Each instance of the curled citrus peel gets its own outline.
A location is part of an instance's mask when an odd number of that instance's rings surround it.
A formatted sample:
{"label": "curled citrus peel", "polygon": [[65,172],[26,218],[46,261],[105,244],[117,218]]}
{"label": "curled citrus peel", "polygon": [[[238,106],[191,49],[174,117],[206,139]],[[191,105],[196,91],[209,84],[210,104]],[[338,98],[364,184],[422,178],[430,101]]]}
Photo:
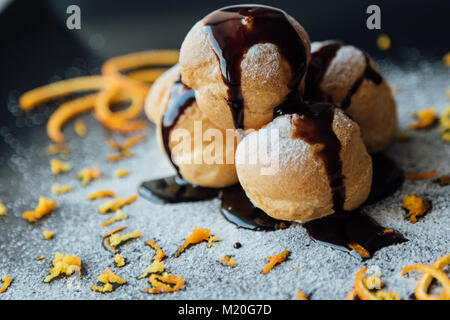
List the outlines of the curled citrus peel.
{"label": "curled citrus peel", "polygon": [[154,51],[147,51],[134,53],[113,58],[106,61],[102,67],[102,74],[108,81],[127,90],[134,91],[144,96],[148,93],[149,87],[148,85],[122,74],[121,70],[128,70],[145,66],[151,67],[152,66],[170,66],[175,64],[178,62],[179,54],[179,50],[156,50]]}
{"label": "curled citrus peel", "polygon": [[428,108],[420,110],[413,114],[415,115],[413,116],[417,118],[417,122],[412,123],[407,127],[410,129],[426,129],[434,125],[438,118],[438,116],[434,108]]}
{"label": "curled citrus peel", "polygon": [[[403,275],[411,271],[419,271],[424,273],[419,280],[416,287],[415,292],[415,297],[419,300],[450,300],[450,280],[446,274],[441,270],[450,263],[450,254],[447,254],[434,262],[432,266],[422,264],[418,264],[405,267],[402,271],[402,275]],[[437,296],[428,294],[428,289],[430,285],[433,278],[435,278],[440,281],[444,288],[441,294]]]}
{"label": "curled citrus peel", "polygon": [[[393,292],[387,292],[382,290],[378,290],[373,293],[365,284],[365,273],[367,269],[366,267],[362,267],[357,273],[355,277],[354,284],[354,291],[357,295],[359,299],[364,300],[400,300],[399,295]],[[354,298],[350,299],[353,292],[346,298],[349,300],[354,300]]]}
{"label": "curled citrus peel", "polygon": [[103,89],[105,87],[106,83],[105,79],[101,76],[84,76],[52,83],[32,90],[27,92],[20,97],[19,102],[20,105],[23,110],[31,110],[40,104],[61,97],[81,92],[97,90]]}
{"label": "curled citrus peel", "polygon": [[[143,111],[145,97],[151,85],[167,68],[178,62],[179,52],[174,50],[140,52],[110,59],[105,62],[102,69],[103,75],[78,77],[49,84],[24,93],[19,100],[20,105],[23,110],[32,110],[38,105],[57,98],[77,93],[92,91],[99,91],[64,103],[52,115],[47,125],[47,132],[50,138],[57,143],[62,143],[64,139],[62,128],[66,122],[81,113],[95,109],[95,115],[104,126],[112,130],[127,133],[141,130],[146,127],[146,122],[141,120],[134,121]],[[110,105],[118,102],[131,102],[127,109],[116,112],[111,112]],[[75,127],[77,133],[82,137],[87,131],[78,122]],[[129,72],[127,76],[120,72],[143,67],[155,67]]]}

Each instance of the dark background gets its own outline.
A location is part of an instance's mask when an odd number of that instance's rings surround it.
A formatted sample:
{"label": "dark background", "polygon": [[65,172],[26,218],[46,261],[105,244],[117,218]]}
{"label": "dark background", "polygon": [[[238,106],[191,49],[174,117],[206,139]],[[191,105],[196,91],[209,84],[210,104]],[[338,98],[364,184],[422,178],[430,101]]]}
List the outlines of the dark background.
{"label": "dark background", "polygon": [[[0,124],[13,119],[4,106],[13,91],[13,96],[48,82],[57,70],[63,70],[75,64],[81,65],[92,73],[98,72],[103,60],[112,56],[146,49],[167,48],[178,48],[190,27],[209,12],[223,6],[241,2],[237,1],[192,0],[186,1],[165,0],[161,1],[140,0],[113,1],[109,0],[13,0],[0,14]],[[298,20],[307,30],[312,40],[338,39],[361,47],[377,58],[388,57],[402,62],[415,55],[428,59],[439,59],[450,50],[450,1],[438,0],[419,1],[415,0],[403,1],[386,0],[382,1],[346,0],[342,1],[326,0],[298,1],[262,1],[261,3],[278,7],[286,11]],[[366,25],[366,7],[374,3],[381,7],[382,30],[367,30]],[[67,30],[66,25],[66,7],[75,3],[81,7],[81,30]],[[392,39],[392,48],[385,52],[378,51],[375,40],[380,33],[387,33]]]}

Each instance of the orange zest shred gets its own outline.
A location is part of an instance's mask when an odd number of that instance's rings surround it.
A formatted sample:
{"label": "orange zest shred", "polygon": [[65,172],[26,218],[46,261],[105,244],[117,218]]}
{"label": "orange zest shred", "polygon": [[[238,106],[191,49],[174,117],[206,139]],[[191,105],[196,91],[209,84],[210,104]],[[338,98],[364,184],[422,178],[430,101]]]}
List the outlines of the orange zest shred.
{"label": "orange zest shred", "polygon": [[53,194],[58,195],[67,193],[72,191],[73,189],[73,187],[69,185],[67,185],[53,184],[51,190]]}
{"label": "orange zest shred", "polygon": [[93,200],[108,197],[114,197],[115,195],[115,193],[113,191],[109,190],[101,190],[94,192],[88,195],[88,199],[92,201]]}
{"label": "orange zest shred", "polygon": [[20,97],[19,102],[20,105],[23,110],[30,110],[34,108],[38,105],[47,101],[64,96],[80,92],[96,90],[102,89],[107,84],[102,76],[85,76],[66,80],[64,80],[49,84],[32,90],[25,93]]}
{"label": "orange zest shred", "polygon": [[126,226],[122,226],[117,228],[116,228],[103,235],[103,238],[108,238],[112,235],[116,233],[120,232],[128,228]]}
{"label": "orange zest shred", "polygon": [[308,298],[306,294],[301,290],[298,290],[297,292],[297,296],[299,300],[308,300]]}
{"label": "orange zest shred", "polygon": [[1,278],[1,279],[3,283],[1,287],[0,288],[0,294],[6,292],[6,291],[10,286],[13,280],[12,278],[8,276],[5,276]]}
{"label": "orange zest shred", "polygon": [[269,261],[263,269],[262,272],[262,274],[266,274],[270,272],[275,266],[276,265],[281,263],[285,261],[290,253],[289,251],[285,249],[282,253],[275,255],[266,257]]}
{"label": "orange zest shred", "polygon": [[122,144],[120,144],[115,140],[111,138],[107,139],[106,142],[111,149],[118,151],[118,152],[119,153],[108,156],[107,160],[110,162],[115,162],[120,160],[124,158],[128,158],[132,156],[130,149],[137,144],[142,142],[146,140],[148,136],[144,135],[136,135],[129,138]]}
{"label": "orange zest shred", "polygon": [[44,230],[43,232],[43,236],[45,240],[49,240],[53,238],[53,232],[49,230]]}
{"label": "orange zest shred", "polygon": [[121,149],[129,149],[138,144],[147,140],[147,136],[145,135],[136,135],[131,137],[126,140],[125,141],[121,147]]}
{"label": "orange zest shred", "polygon": [[50,269],[50,275],[45,278],[44,282],[48,283],[58,276],[63,275],[70,276],[76,271],[81,271],[81,259],[75,255],[70,256],[66,253],[63,257],[62,253],[56,252],[55,257],[52,263],[53,263],[54,268]]}
{"label": "orange zest shred", "polygon": [[68,145],[64,144],[50,144],[46,149],[46,151],[47,155],[66,154],[70,152],[70,148]]}
{"label": "orange zest shred", "polygon": [[56,202],[54,200],[43,197],[40,197],[39,200],[38,206],[32,211],[27,211],[23,213],[22,217],[27,220],[31,223],[38,221],[40,219],[51,212],[56,206]]}
{"label": "orange zest shred", "polygon": [[90,288],[94,291],[96,291],[101,293],[105,293],[114,291],[114,288],[112,284],[122,285],[126,283],[126,280],[115,274],[108,268],[106,268],[103,274],[100,274],[97,279],[97,280],[105,285],[103,287],[94,285]]}
{"label": "orange zest shred", "polygon": [[113,201],[109,201],[104,203],[99,206],[99,212],[103,214],[114,212],[120,209],[125,206],[130,204],[136,201],[138,197],[137,195],[133,195],[127,199],[125,199],[121,197],[116,197]]}
{"label": "orange zest shred", "polygon": [[144,288],[143,291],[147,293],[157,294],[174,292],[180,290],[184,283],[182,276],[178,275],[171,275],[164,273],[163,275],[153,274],[150,277],[148,282],[152,284],[152,288]]}
{"label": "orange zest shred", "polygon": [[41,256],[35,258],[36,261],[40,261],[45,259],[45,256],[41,255]]}
{"label": "orange zest shred", "polygon": [[[450,142],[450,106],[447,106],[444,111],[440,118],[439,123],[440,121],[440,129],[441,137],[444,142]],[[450,89],[447,93],[450,100]]]}
{"label": "orange zest shred", "polygon": [[88,130],[86,125],[84,121],[80,119],[78,119],[77,121],[76,119],[74,126],[75,132],[76,132],[78,136],[83,137],[86,135]]}
{"label": "orange zest shred", "polygon": [[7,211],[7,210],[6,206],[2,203],[0,201],[0,216],[6,215]]}
{"label": "orange zest shred", "polygon": [[366,259],[370,258],[371,256],[370,252],[361,245],[357,243],[353,242],[349,242],[351,243],[348,243],[348,247],[349,247],[359,255],[363,258]]}
{"label": "orange zest shred", "polygon": [[67,172],[71,170],[71,167],[69,163],[58,160],[60,159],[52,158],[50,162],[51,170],[53,175],[58,175],[64,172]]}
{"label": "orange zest shred", "polygon": [[367,269],[366,267],[362,267],[357,273],[355,277],[354,284],[354,288],[357,295],[359,299],[364,300],[400,300],[400,296],[393,292],[387,292],[382,290],[378,290],[373,293],[365,284],[365,273]]}
{"label": "orange zest shred", "polygon": [[[450,300],[450,280],[448,276],[441,270],[433,266],[422,264],[409,265],[411,266],[404,267],[401,274],[403,275],[412,271],[419,271],[430,275],[438,280],[442,284],[444,288],[442,292],[437,299],[442,300]],[[421,292],[424,294],[427,292]]]}
{"label": "orange zest shred", "polygon": [[166,256],[158,244],[152,240],[148,240],[147,242],[146,240],[146,244],[151,247],[156,251],[154,256],[153,259],[154,261],[161,262],[164,258]]}
{"label": "orange zest shred", "polygon": [[122,236],[117,233],[112,234],[109,238],[110,245],[114,248],[116,248],[129,240],[139,238],[142,234],[141,230],[137,230],[137,231],[126,234]]}
{"label": "orange zest shred", "polygon": [[146,244],[153,248],[156,252],[152,259],[153,259],[153,263],[148,267],[144,270],[143,274],[141,274],[138,278],[138,279],[142,279],[147,277],[151,274],[156,273],[160,273],[164,272],[164,263],[162,262],[163,258],[164,260],[165,254],[157,243],[152,240],[147,240]]}
{"label": "orange zest shred", "polygon": [[203,228],[199,228],[195,225],[194,230],[191,234],[190,234],[186,240],[179,248],[176,253],[176,257],[178,257],[188,246],[197,244],[204,241],[209,241],[211,237],[211,233],[209,229]]}
{"label": "orange zest shred", "polygon": [[450,185],[450,175],[441,175],[439,178],[439,182],[441,186],[446,186]]}
{"label": "orange zest shred", "polygon": [[85,186],[87,185],[93,180],[100,178],[101,175],[100,174],[99,168],[96,166],[95,166],[91,168],[85,168],[78,172],[77,177],[80,181],[81,180],[83,186]]}
{"label": "orange zest shred", "polygon": [[403,208],[404,208],[408,211],[407,214],[407,218],[409,218],[410,222],[414,224],[418,221],[418,217],[422,217],[423,216],[430,210],[431,206],[431,201],[427,198],[423,200],[421,198],[416,195],[406,195],[403,200]]}
{"label": "orange zest shred", "polygon": [[[421,300],[437,300],[441,298],[440,296],[428,294],[428,290],[431,283],[433,279],[432,275],[426,272],[421,276],[418,282],[415,291],[415,295],[416,299]],[[432,267],[441,270],[450,264],[450,254],[448,254],[442,257],[441,257],[433,263]]]}
{"label": "orange zest shred", "polygon": [[223,257],[219,257],[219,261],[222,263],[227,266],[233,267],[237,267],[237,264],[234,258],[235,257],[227,256],[221,256]]}
{"label": "orange zest shred", "polygon": [[430,171],[432,172],[420,173],[404,173],[404,178],[408,180],[421,180],[430,179],[434,178],[437,174],[437,172],[435,171]]}
{"label": "orange zest shred", "polygon": [[118,169],[115,173],[116,176],[120,178],[126,177],[129,173],[129,171],[125,169],[121,168],[122,169]]}
{"label": "orange zest shred", "polygon": [[438,118],[438,116],[434,108],[427,108],[416,112],[413,116],[417,118],[417,122],[412,123],[407,127],[410,129],[426,129],[430,127],[435,124],[435,123]]}
{"label": "orange zest shred", "polygon": [[120,268],[121,267],[125,266],[126,263],[124,258],[121,254],[117,254],[116,256],[115,254],[114,260],[116,264],[116,267]]}
{"label": "orange zest shred", "polygon": [[106,227],[104,226],[108,226],[116,222],[128,219],[130,217],[121,211],[123,210],[118,209],[120,210],[117,210],[116,215],[112,218],[106,221],[101,223],[101,226]]}

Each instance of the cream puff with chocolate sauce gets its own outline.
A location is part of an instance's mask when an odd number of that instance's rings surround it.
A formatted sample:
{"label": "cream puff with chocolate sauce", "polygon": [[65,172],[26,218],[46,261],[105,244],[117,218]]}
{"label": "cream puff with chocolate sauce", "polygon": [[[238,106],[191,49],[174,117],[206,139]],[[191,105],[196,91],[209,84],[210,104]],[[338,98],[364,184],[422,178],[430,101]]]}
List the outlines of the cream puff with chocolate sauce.
{"label": "cream puff with chocolate sauce", "polygon": [[316,101],[324,101],[332,103],[339,107],[359,124],[364,142],[369,152],[374,153],[384,150],[394,138],[397,124],[396,104],[388,84],[377,69],[373,60],[364,52],[358,48],[335,41],[312,42],[312,56],[307,75],[305,99]]}
{"label": "cream puff with chocolate sauce", "polygon": [[242,5],[223,8],[213,12],[194,25],[187,35],[181,47],[180,56],[181,74],[183,83],[195,90],[196,100],[201,111],[219,128],[258,129],[273,120],[273,110],[285,101],[290,94],[297,91],[303,92],[305,76],[310,58],[310,40],[304,28],[293,18],[280,9],[260,5]]}
{"label": "cream puff with chocolate sauce", "polygon": [[[226,130],[219,129],[200,111],[195,100],[194,91],[183,84],[180,79],[179,66],[174,66],[163,74],[152,87],[146,102],[146,115],[157,124],[157,135],[160,148],[169,158],[180,177],[191,184],[204,187],[219,188],[228,186],[238,182],[234,162],[234,154],[239,136],[235,130],[230,130],[236,133],[233,137],[235,139],[225,141],[227,134]],[[208,132],[217,134],[207,138]],[[196,135],[195,130],[199,130]]]}
{"label": "cream puff with chocolate sauce", "polygon": [[[265,127],[245,137],[238,146],[236,153],[236,167],[240,183],[253,204],[272,217],[281,220],[304,222],[324,217],[333,213],[357,209],[367,198],[371,189],[372,175],[372,162],[362,140],[358,124],[345,115],[343,111],[327,103],[306,103],[298,99],[280,107],[276,112],[276,118]],[[278,151],[264,154],[252,163],[243,159],[251,146],[252,136],[267,131],[267,137],[273,129],[279,132],[279,144]],[[273,174],[263,174],[262,169],[268,165],[261,160],[269,158],[279,163],[279,169]]]}

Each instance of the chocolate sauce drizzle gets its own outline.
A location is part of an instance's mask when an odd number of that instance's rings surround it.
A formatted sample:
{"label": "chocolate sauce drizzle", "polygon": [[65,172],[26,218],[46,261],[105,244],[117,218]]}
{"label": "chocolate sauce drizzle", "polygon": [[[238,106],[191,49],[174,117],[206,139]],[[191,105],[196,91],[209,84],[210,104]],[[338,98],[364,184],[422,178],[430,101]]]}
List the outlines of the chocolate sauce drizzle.
{"label": "chocolate sauce drizzle", "polygon": [[[326,44],[316,51],[312,53],[311,60],[308,69],[306,81],[305,99],[316,101],[322,101],[333,102],[331,97],[325,95],[320,89],[320,83],[329,67],[337,52],[343,45],[341,42],[335,41],[327,41]],[[360,75],[350,87],[345,97],[338,106],[344,110],[349,107],[352,97],[358,90],[364,80],[368,80],[377,85],[381,84],[382,80],[381,76],[370,64],[369,56],[363,51],[365,62],[365,68],[361,75]]]}
{"label": "chocolate sauce drizzle", "polygon": [[323,148],[317,153],[323,162],[330,182],[330,186],[332,190],[333,208],[335,212],[342,212],[345,198],[345,187],[343,182],[342,165],[340,157],[341,143],[334,132],[332,127],[335,107],[329,103],[315,102],[303,102],[300,98],[296,98],[287,102],[275,109],[274,117],[286,114],[293,114],[300,117],[292,117],[292,122],[294,129],[292,136],[294,138],[299,138],[311,144],[322,144]]}
{"label": "chocolate sauce drizzle", "polygon": [[243,129],[244,123],[244,104],[241,87],[241,63],[245,54],[253,45],[261,43],[271,43],[277,46],[283,56],[290,64],[293,76],[290,85],[291,90],[296,90],[306,70],[306,53],[303,41],[288,19],[286,13],[278,9],[266,6],[248,5],[226,7],[213,12],[203,19],[203,23],[208,34],[210,42],[219,61],[223,80],[228,87],[228,103],[233,116],[234,124],[237,129]]}
{"label": "chocolate sauce drizzle", "polygon": [[183,84],[180,77],[173,85],[167,108],[163,116],[161,127],[161,131],[163,143],[166,153],[174,168],[176,169],[177,175],[169,177],[147,181],[142,183],[138,190],[140,195],[153,202],[160,203],[174,203],[199,201],[211,199],[217,197],[218,193],[218,189],[202,187],[188,183],[182,177],[179,168],[172,158],[171,150],[169,146],[170,139],[170,133],[177,123],[179,119],[184,113],[187,108],[190,107],[195,100],[195,91]]}
{"label": "chocolate sauce drizzle", "polygon": [[163,116],[161,127],[162,138],[165,151],[174,168],[175,168],[179,177],[181,177],[178,166],[173,162],[171,151],[169,145],[170,139],[170,134],[172,130],[176,124],[178,120],[188,107],[192,105],[195,100],[195,94],[194,90],[190,88],[183,84],[180,77],[174,84],[172,88],[170,97],[167,108]]}

